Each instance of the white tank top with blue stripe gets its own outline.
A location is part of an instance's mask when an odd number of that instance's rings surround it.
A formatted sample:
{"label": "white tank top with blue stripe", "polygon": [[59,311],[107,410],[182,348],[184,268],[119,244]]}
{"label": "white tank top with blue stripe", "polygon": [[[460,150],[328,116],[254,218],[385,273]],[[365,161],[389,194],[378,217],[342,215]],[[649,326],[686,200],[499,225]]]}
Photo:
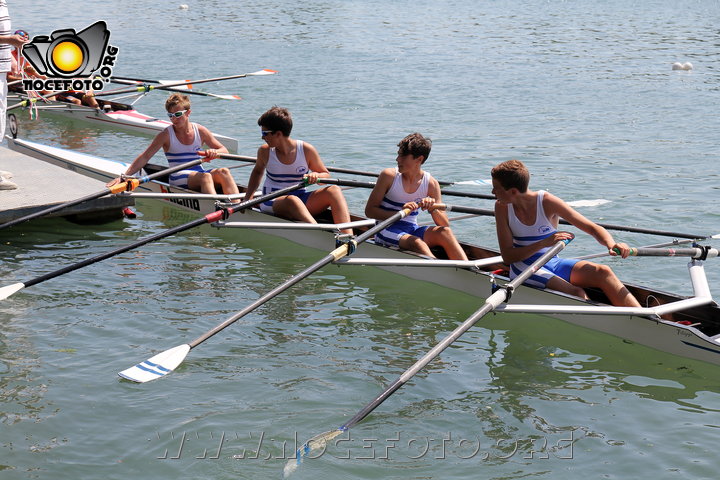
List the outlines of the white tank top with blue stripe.
{"label": "white tank top with blue stripe", "polygon": [[[172,167],[195,160],[202,158],[197,152],[202,149],[202,141],[200,137],[197,125],[193,123],[194,138],[191,144],[182,144],[176,136],[172,126],[165,128],[169,131],[170,145],[165,154],[166,158],[170,167]],[[188,170],[205,171],[200,164]]]}
{"label": "white tank top with blue stripe", "polygon": [[[547,217],[544,211],[543,204],[543,200],[545,191],[539,189],[537,197],[536,214],[535,222],[531,225],[527,225],[521,222],[516,216],[514,210],[513,205],[509,204],[508,207],[509,226],[513,236],[513,247],[519,247],[526,246],[553,235],[557,230]],[[541,249],[530,257],[522,261],[512,264],[521,270],[523,270],[530,265],[546,251],[549,247]]]}
{"label": "white tank top with blue stripe", "polygon": [[[395,177],[391,186],[380,203],[380,207],[384,210],[392,211],[396,212],[401,210],[404,204],[410,202],[418,202],[423,198],[428,197],[429,183],[431,176],[428,172],[424,172],[419,186],[413,193],[407,193],[403,187],[402,178],[402,174],[396,170]],[[420,210],[415,210],[398,222],[412,223],[413,225],[417,225],[417,218]]]}
{"label": "white tank top with blue stripe", "polygon": [[[270,148],[268,161],[266,168],[266,175],[263,190],[264,195],[293,185],[299,183],[303,180],[303,176],[308,173],[309,169],[304,153],[303,142],[297,139],[296,156],[294,160],[291,164],[284,164],[278,159],[275,148]],[[303,193],[306,189],[300,189],[295,193]]]}

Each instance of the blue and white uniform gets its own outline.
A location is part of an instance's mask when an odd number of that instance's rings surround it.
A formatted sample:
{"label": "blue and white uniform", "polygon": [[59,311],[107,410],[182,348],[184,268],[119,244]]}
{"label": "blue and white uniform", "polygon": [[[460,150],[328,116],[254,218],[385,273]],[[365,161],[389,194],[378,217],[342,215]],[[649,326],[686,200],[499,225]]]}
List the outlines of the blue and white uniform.
{"label": "blue and white uniform", "polygon": [[[418,202],[423,198],[427,197],[431,176],[428,172],[424,172],[419,186],[413,193],[408,193],[404,190],[402,182],[402,174],[396,169],[395,177],[391,186],[385,195],[380,205],[381,209],[394,212],[400,211],[405,203],[412,202]],[[424,226],[418,226],[417,219],[420,210],[415,210],[407,216],[375,235],[375,242],[381,245],[398,247],[400,239],[405,235],[413,235],[422,239],[426,231],[430,227]]]}
{"label": "blue and white uniform", "polygon": [[[509,226],[513,236],[513,247],[520,247],[529,245],[553,235],[557,230],[544,213],[543,202],[545,191],[541,190],[537,194],[536,217],[534,225],[525,225],[516,217],[513,206],[509,203],[508,210]],[[572,269],[579,260],[575,259],[565,259],[555,256],[524,283],[541,288],[545,288],[548,280],[555,275],[569,282]],[[540,250],[527,259],[513,263],[510,267],[510,279],[514,278],[546,252],[549,246]]]}
{"label": "blue and white uniform", "polygon": [[[309,169],[304,152],[303,142],[300,140],[296,140],[296,156],[291,164],[284,164],[277,158],[276,148],[270,148],[268,160],[266,168],[266,174],[262,194],[266,195],[275,191],[286,188],[301,182],[305,174],[309,173]],[[293,191],[290,195],[297,195],[305,204],[312,193],[303,188],[298,190]],[[260,205],[261,211],[268,213],[273,213],[273,206],[274,200],[269,200]]]}
{"label": "blue and white uniform", "polygon": [[[165,153],[169,166],[172,167],[195,160],[202,158],[197,152],[202,149],[202,142],[197,125],[193,123],[194,138],[191,144],[182,144],[176,136],[172,126],[165,128],[169,132],[170,142],[170,147]],[[196,166],[173,173],[169,176],[169,184],[177,187],[188,188],[188,176],[193,172],[206,172],[201,163]]]}

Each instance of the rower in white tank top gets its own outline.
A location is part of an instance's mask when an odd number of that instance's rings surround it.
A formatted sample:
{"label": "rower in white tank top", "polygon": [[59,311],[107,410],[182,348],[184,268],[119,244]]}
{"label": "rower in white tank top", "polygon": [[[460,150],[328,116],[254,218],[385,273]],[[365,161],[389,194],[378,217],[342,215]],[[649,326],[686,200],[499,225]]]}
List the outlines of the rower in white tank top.
{"label": "rower in white tank top", "polygon": [[[197,124],[192,124],[194,136],[191,144],[182,144],[175,134],[173,126],[170,126],[165,129],[169,132],[170,145],[168,149],[165,153],[166,158],[170,167],[172,167],[195,160],[202,158],[197,152],[202,149],[202,141],[198,131]],[[188,176],[194,172],[204,172],[206,171],[201,164],[189,168],[176,172],[170,175],[169,184],[175,186],[183,188],[188,188]]]}
{"label": "rower in white tank top", "polygon": [[[302,141],[297,139],[296,154],[295,158],[291,164],[286,164],[280,161],[277,155],[275,148],[270,148],[265,174],[265,180],[263,186],[263,195],[294,185],[303,181],[304,175],[308,173],[309,169],[305,155]],[[310,195],[312,193],[303,188],[290,193],[299,197],[305,203]],[[260,208],[262,212],[273,213],[273,207],[274,199],[261,204]]]}
{"label": "rower in white tank top", "polygon": [[[428,188],[431,176],[428,172],[423,171],[423,176],[418,187],[414,192],[409,193],[403,188],[402,175],[396,168],[395,176],[391,186],[386,193],[380,205],[383,210],[395,212],[400,211],[405,204],[409,202],[418,202],[423,198],[428,197]],[[388,246],[398,247],[400,239],[405,235],[410,234],[418,237],[422,239],[428,226],[419,227],[417,221],[419,210],[415,210],[408,215],[382,231],[375,235],[375,239],[376,243]]]}
{"label": "rower in white tank top", "polygon": [[[556,233],[558,228],[548,219],[543,206],[544,190],[538,190],[535,221],[532,225],[523,224],[516,216],[512,204],[508,204],[508,223],[513,236],[513,247],[520,247],[533,244]],[[579,260],[575,259],[565,259],[555,256],[524,283],[544,289],[549,279],[556,275],[569,282],[572,269]],[[510,267],[510,279],[514,278],[544,254],[550,247],[544,247],[526,259],[513,263]]]}

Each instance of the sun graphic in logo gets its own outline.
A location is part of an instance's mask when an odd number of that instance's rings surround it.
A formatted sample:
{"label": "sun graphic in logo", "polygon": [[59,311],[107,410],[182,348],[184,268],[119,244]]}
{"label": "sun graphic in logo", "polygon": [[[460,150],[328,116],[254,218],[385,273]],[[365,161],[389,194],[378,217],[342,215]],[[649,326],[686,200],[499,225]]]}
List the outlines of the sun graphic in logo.
{"label": "sun graphic in logo", "polygon": [[83,51],[77,43],[70,41],[64,41],[54,46],[52,53],[52,59],[53,65],[63,72],[73,72],[77,70],[82,66],[84,58]]}

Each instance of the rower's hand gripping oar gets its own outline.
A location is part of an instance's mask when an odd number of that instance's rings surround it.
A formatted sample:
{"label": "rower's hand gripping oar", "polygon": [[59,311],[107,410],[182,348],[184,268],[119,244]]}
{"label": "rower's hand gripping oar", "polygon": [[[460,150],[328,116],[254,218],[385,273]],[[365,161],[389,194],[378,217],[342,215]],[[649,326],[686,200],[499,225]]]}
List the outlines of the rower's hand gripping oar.
{"label": "rower's hand gripping oar", "polygon": [[60,204],[10,221],[0,225],[0,230],[40,217],[92,200],[97,199],[110,194],[115,194],[127,191],[132,191],[140,185],[169,174],[192,167],[204,161],[204,159],[199,159],[189,162],[160,171],[153,174],[137,178],[128,178],[124,181],[96,193],[85,196],[81,198]]}
{"label": "rower's hand gripping oar", "polygon": [[328,264],[352,253],[357,246],[370,238],[377,233],[409,214],[411,210],[403,209],[365,232],[350,242],[343,244],[312,265],[264,295],[257,300],[215,327],[189,343],[180,345],[160,353],[134,366],[120,372],[119,375],[124,378],[139,383],[147,382],[171,373],[184,359],[190,350],[208,339],[265,303]]}
{"label": "rower's hand gripping oar", "polygon": [[298,448],[295,457],[289,460],[284,469],[284,477],[289,476],[313,450],[325,448],[327,442],[348,430],[361,421],[430,362],[461,336],[478,321],[487,314],[509,299],[515,289],[536,272],[569,243],[573,239],[569,239],[558,242],[514,279],[505,285],[500,287],[488,297],[482,307],[474,313],[451,333],[435,346],[397,379],[371,402],[364,407],[348,421],[337,429],[322,433],[311,438]]}
{"label": "rower's hand gripping oar", "polygon": [[286,188],[275,191],[269,194],[223,208],[198,219],[145,238],[133,243],[117,249],[76,263],[47,274],[37,277],[25,282],[12,284],[4,287],[0,287],[0,300],[5,299],[20,290],[78,269],[98,262],[125,252],[146,244],[207,223],[211,223],[226,219],[235,212],[249,208],[307,186],[308,182],[304,181]]}

